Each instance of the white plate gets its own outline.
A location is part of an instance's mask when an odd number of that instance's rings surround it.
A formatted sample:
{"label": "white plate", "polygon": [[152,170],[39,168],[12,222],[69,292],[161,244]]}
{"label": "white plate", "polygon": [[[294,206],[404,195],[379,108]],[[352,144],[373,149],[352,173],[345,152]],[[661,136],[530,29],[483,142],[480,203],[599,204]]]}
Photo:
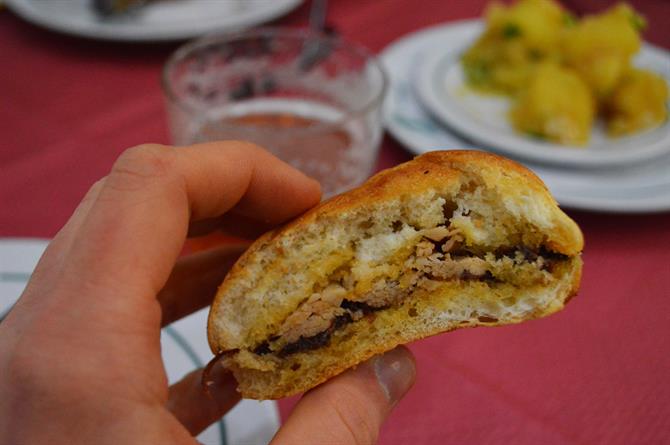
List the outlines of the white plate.
{"label": "white plate", "polygon": [[[435,46],[426,57],[417,73],[415,86],[420,100],[437,119],[457,132],[485,146],[493,147],[509,155],[537,162],[579,167],[607,167],[615,165],[628,165],[648,160],[670,152],[670,122],[655,129],[630,136],[615,138],[608,137],[603,124],[599,122],[594,125],[589,143],[583,147],[574,147],[533,139],[515,131],[506,117],[511,101],[506,98],[480,94],[467,87],[460,61],[461,53],[481,34],[483,27],[482,21],[474,21],[460,28],[457,35]],[[666,78],[670,83],[670,53],[645,43],[633,62],[636,66],[653,70]]]}
{"label": "white plate", "polygon": [[123,41],[159,41],[188,39],[212,32],[221,32],[253,26],[280,17],[299,5],[304,0],[158,0],[149,2],[133,15],[109,20],[101,20],[90,8],[91,0],[6,0],[7,6],[18,15],[35,24],[52,30],[74,35],[97,39]]}
{"label": "white plate", "polygon": [[[197,438],[200,443],[207,445],[225,445],[268,444],[279,427],[279,417],[277,405],[274,401],[259,402],[250,400],[243,400],[221,420],[202,432]],[[161,337],[162,354],[168,378],[171,383],[196,368],[204,366],[212,356],[207,343],[205,330],[207,314],[206,308],[163,329]],[[47,245],[49,240],[37,239],[0,238],[0,316],[3,316],[21,294],[37,262]]]}
{"label": "white plate", "polygon": [[[390,89],[383,108],[385,125],[389,132],[412,152],[418,154],[437,149],[455,149],[470,148],[481,149],[480,145],[458,136],[432,118],[421,106],[414,93],[415,76],[421,68],[424,56],[447,42],[466,43],[462,39],[469,34],[478,21],[463,21],[431,27],[406,36],[386,48],[381,55],[381,60],[390,77]],[[612,212],[631,213],[670,211],[670,156],[665,156],[651,162],[634,166],[593,170],[544,166],[526,161],[522,162],[542,178],[561,205],[578,209]]]}

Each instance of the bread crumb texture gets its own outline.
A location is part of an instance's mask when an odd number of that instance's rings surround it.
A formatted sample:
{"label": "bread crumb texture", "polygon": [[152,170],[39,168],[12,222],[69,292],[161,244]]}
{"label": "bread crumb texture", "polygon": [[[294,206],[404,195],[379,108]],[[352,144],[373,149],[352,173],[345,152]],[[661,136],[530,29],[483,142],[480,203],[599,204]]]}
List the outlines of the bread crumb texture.
{"label": "bread crumb texture", "polygon": [[358,188],[325,202],[287,225],[264,235],[242,256],[219,289],[209,316],[208,337],[213,352],[222,355],[221,363],[233,371],[244,398],[274,399],[305,391],[361,361],[403,343],[461,327],[515,323],[557,312],[578,289],[581,272],[582,235],[576,224],[561,211],[541,181],[522,166],[499,156],[471,151],[437,151],[379,173]]}

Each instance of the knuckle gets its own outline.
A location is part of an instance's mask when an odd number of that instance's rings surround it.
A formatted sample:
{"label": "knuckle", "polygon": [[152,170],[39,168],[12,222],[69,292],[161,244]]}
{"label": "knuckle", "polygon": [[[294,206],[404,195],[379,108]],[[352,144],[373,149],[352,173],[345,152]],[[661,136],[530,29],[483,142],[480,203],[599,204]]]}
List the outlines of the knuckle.
{"label": "knuckle", "polygon": [[105,180],[105,185],[115,188],[135,188],[142,187],[148,183],[161,179],[170,178],[176,174],[176,158],[174,148],[155,144],[144,144],[128,149],[122,153],[116,161],[109,176]]}
{"label": "knuckle", "polygon": [[103,187],[105,182],[105,178],[97,180],[90,188],[89,188],[81,202],[82,203],[84,203],[95,199]]}
{"label": "knuckle", "polygon": [[256,152],[265,152],[266,150],[258,144],[249,141],[241,140],[231,140],[230,143],[240,150],[244,150]]}
{"label": "knuckle", "polygon": [[91,195],[96,193],[98,191],[103,187],[105,182],[105,178],[101,178],[103,179],[99,179],[92,184],[87,193],[87,195]]}
{"label": "knuckle", "polygon": [[255,143],[247,141],[241,140],[230,140],[232,141],[227,141],[230,147],[242,153],[250,154],[254,157],[259,157],[271,155],[270,152],[263,147]]}
{"label": "knuckle", "polygon": [[343,443],[350,443],[354,445],[368,445],[375,444],[377,440],[379,427],[375,421],[376,417],[372,411],[376,408],[361,398],[358,394],[341,389],[333,393],[329,399],[332,412],[335,419],[336,423],[340,425],[340,430],[339,434],[345,435]]}

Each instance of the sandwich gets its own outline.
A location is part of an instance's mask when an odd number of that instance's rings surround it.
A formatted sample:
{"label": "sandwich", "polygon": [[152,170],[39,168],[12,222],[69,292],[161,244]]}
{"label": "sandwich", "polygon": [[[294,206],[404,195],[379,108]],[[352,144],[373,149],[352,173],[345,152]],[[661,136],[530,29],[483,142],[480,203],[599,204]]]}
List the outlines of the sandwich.
{"label": "sandwich", "polygon": [[583,236],[577,224],[560,209],[541,180],[523,166],[502,157],[475,151],[434,151],[377,174],[361,186],[324,202],[286,225],[269,232],[253,243],[231,270],[216,293],[208,318],[208,339],[218,365],[233,371],[242,397],[256,399],[276,399],[303,392],[373,356],[408,342],[463,327],[506,325],[545,316],[560,310],[578,290],[582,267]]}

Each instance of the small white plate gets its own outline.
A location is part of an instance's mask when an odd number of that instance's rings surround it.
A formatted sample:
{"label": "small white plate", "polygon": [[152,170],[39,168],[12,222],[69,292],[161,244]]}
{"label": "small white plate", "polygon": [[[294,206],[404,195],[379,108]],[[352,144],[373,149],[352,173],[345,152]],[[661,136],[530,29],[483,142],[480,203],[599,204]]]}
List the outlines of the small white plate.
{"label": "small white plate", "polygon": [[5,0],[9,9],[31,23],[59,32],[96,39],[122,41],[162,41],[187,39],[196,37],[212,32],[222,32],[254,26],[282,16],[298,6],[304,0],[162,0],[152,1],[130,16],[103,20],[90,8],[91,0]]}
{"label": "small white plate", "polygon": [[[438,149],[482,149],[481,145],[468,140],[456,134],[432,118],[417,99],[414,90],[415,76],[420,69],[425,56],[448,42],[465,44],[467,38],[472,38],[472,29],[477,26],[478,21],[464,21],[434,26],[403,37],[385,49],[381,55],[381,60],[390,78],[390,86],[383,110],[385,125],[390,133],[413,153],[419,154]],[[542,178],[560,204],[567,207],[595,211],[625,213],[645,213],[670,211],[670,156],[664,156],[650,162],[637,165],[612,168],[590,169],[565,168],[540,165],[526,161],[521,161]]]}
{"label": "small white plate", "polygon": [[[599,122],[594,125],[589,143],[582,147],[573,147],[534,139],[519,133],[510,125],[507,115],[511,101],[503,97],[479,94],[467,86],[464,77],[460,56],[482,31],[483,25],[479,20],[461,28],[458,37],[443,42],[428,54],[417,73],[415,85],[419,99],[435,118],[464,136],[485,146],[494,147],[502,153],[536,162],[567,166],[596,168],[643,162],[670,152],[670,122],[658,128],[633,135],[615,138],[608,137],[603,124]],[[645,43],[633,62],[636,66],[649,69],[663,76],[670,82],[670,53]]]}
{"label": "small white plate", "polygon": [[[276,402],[272,401],[259,402],[251,400],[243,400],[223,418],[202,432],[197,438],[200,443],[207,445],[244,445],[252,443],[261,445],[269,443],[279,427],[279,415]],[[194,369],[205,365],[213,356],[207,344],[206,332],[207,308],[180,320],[162,330],[161,340],[162,354],[169,382],[173,383]],[[22,293],[38,261],[48,244],[48,240],[31,238],[0,238],[0,318],[4,316]]]}

